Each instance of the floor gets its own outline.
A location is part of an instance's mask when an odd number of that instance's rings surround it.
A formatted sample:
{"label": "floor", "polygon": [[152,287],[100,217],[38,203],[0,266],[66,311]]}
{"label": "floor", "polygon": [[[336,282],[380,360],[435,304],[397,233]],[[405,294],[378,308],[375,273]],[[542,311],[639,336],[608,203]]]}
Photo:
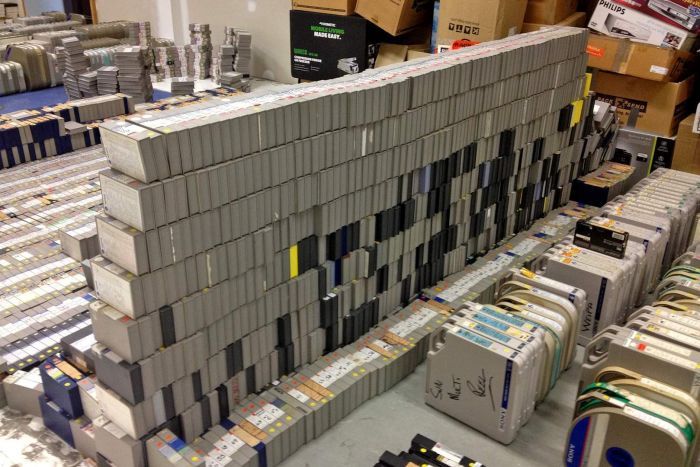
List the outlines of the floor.
{"label": "floor", "polygon": [[[35,109],[47,106],[52,106],[57,104],[66,102],[67,96],[63,86],[55,87],[0,97],[0,113],[8,113],[25,109]],[[171,95],[168,91],[154,89],[154,100],[164,99]]]}
{"label": "floor", "polygon": [[[516,440],[509,447],[503,445],[424,404],[423,390],[426,368],[424,363],[415,372],[388,392],[369,401],[318,439],[303,448],[278,467],[372,467],[386,449],[395,453],[408,449],[412,437],[419,433],[442,443],[452,449],[477,460],[490,467],[545,467],[561,465],[565,440],[572,413],[572,406],[577,388],[582,349],[572,369],[566,372],[543,404],[538,407],[528,424],[522,428]],[[53,434],[42,427],[40,420],[6,409],[0,411],[0,467],[25,465],[35,467],[76,466],[81,464],[80,455],[66,445]]]}
{"label": "floor", "polygon": [[314,442],[305,446],[279,467],[372,467],[386,450],[396,453],[408,449],[412,438],[419,433],[444,444],[451,449],[483,463],[488,467],[552,467],[562,465],[564,448],[569,425],[573,412],[573,402],[577,391],[582,349],[580,347],[578,357],[572,368],[564,374],[546,400],[534,413],[528,424],[521,429],[515,441],[506,447],[423,403],[426,364],[419,366],[415,372],[388,392],[366,403]]}
{"label": "floor", "polygon": [[[34,109],[66,102],[67,98],[63,85],[57,87],[44,89],[0,97],[0,113],[8,113],[26,109]],[[153,83],[154,91],[154,100],[164,99],[170,96],[170,84],[168,80]],[[251,86],[253,91],[283,85],[277,82],[256,78],[252,78]],[[210,79],[196,80],[195,87],[196,92],[217,88],[218,86]]]}

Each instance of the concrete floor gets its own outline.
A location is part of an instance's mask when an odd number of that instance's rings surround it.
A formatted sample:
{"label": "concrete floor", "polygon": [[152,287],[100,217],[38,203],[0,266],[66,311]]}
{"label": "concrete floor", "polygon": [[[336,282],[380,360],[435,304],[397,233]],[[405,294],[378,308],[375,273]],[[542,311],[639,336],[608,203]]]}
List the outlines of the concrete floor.
{"label": "concrete floor", "polygon": [[408,449],[412,438],[419,433],[444,444],[451,449],[483,463],[488,467],[551,467],[563,465],[564,447],[573,411],[573,405],[578,385],[582,348],[578,348],[576,363],[564,374],[546,400],[534,413],[528,424],[521,429],[515,441],[510,446],[505,446],[426,405],[423,398],[426,368],[424,363],[411,375],[388,392],[366,403],[314,442],[305,446],[279,467],[372,467],[384,451],[388,450],[395,453]]}
{"label": "concrete floor", "polygon": [[[423,389],[426,369],[424,364],[390,391],[366,403],[314,442],[303,447],[279,467],[372,467],[386,449],[395,453],[408,449],[412,437],[419,433],[441,442],[456,451],[480,461],[489,467],[545,467],[562,465],[562,457],[578,382],[582,349],[580,348],[574,367],[565,373],[547,399],[535,412],[528,424],[520,430],[518,437],[511,445],[505,446],[424,404]],[[42,426],[41,420],[5,409],[0,412],[0,467],[21,466],[44,467],[81,465],[82,460],[79,454]]]}
{"label": "concrete floor", "polygon": [[37,467],[70,467],[83,465],[84,461],[81,455],[66,444],[53,433],[44,427],[41,419],[5,408],[0,411],[0,467],[26,466]]}

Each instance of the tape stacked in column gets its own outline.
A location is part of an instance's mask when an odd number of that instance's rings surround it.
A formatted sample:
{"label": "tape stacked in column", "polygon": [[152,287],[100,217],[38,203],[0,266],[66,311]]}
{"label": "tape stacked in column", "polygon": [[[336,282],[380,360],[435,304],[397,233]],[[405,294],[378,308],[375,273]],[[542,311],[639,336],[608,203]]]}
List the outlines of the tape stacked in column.
{"label": "tape stacked in column", "polygon": [[31,43],[11,44],[7,50],[5,56],[7,60],[21,64],[25,72],[26,90],[33,90],[46,88],[51,86],[51,74],[48,62],[47,53],[43,46]]}
{"label": "tape stacked in column", "polygon": [[[228,414],[230,403],[220,397],[224,391],[218,391],[217,397],[210,397],[213,418],[222,416],[221,422],[189,444],[170,430],[177,427],[175,422],[146,441],[148,465],[156,466],[182,462],[221,465],[275,465],[295,451],[300,444],[311,442],[365,401],[388,390],[424,360],[428,352],[430,336],[454,313],[455,309],[425,294],[400,311],[388,317],[354,343],[343,347],[267,386],[260,395],[249,395]],[[538,243],[549,244],[572,230],[580,215],[588,210],[572,207],[555,212],[513,241],[519,244],[535,239]],[[98,450],[102,440],[114,452],[138,453],[139,444],[131,440],[112,423],[101,417],[96,423]],[[527,264],[534,257],[524,252],[522,247],[505,246],[497,250],[512,259],[507,263],[500,262],[500,271],[490,268],[495,277],[514,277],[521,273],[509,271],[510,266]],[[416,442],[429,451],[458,462],[443,446],[430,446],[429,439]],[[444,386],[445,397],[452,391]],[[382,459],[389,462],[391,456]]]}
{"label": "tape stacked in column", "polygon": [[628,315],[638,307],[644,304],[649,293],[657,286],[661,273],[667,269],[673,259],[685,250],[698,205],[697,176],[669,170],[658,170],[639,183],[626,195],[616,197],[604,206],[601,216],[590,219],[588,224],[596,228],[613,230],[613,234],[626,241],[626,249],[617,258],[580,245],[580,241],[590,241],[584,236],[577,235],[567,238],[545,255],[538,267],[547,277],[573,285],[587,292],[588,301],[579,332],[579,342],[585,345],[608,325],[624,323]]}
{"label": "tape stacked in column", "polygon": [[[67,134],[64,119],[50,111],[36,110],[23,110],[4,115],[0,120],[0,141],[2,145],[0,151],[0,169],[12,167],[20,164],[70,152],[79,149],[100,143],[100,136],[97,125],[88,124],[82,133],[75,135]],[[123,105],[121,96],[115,105]],[[75,108],[72,106],[61,106],[65,108]]]}
{"label": "tape stacked in column", "polygon": [[74,122],[85,123],[117,116],[133,113],[135,105],[132,97],[125,94],[117,93],[116,94],[75,100],[53,106],[43,107],[43,111],[52,113],[63,118],[66,122],[70,121]]}
{"label": "tape stacked in column", "polygon": [[16,18],[13,22],[14,23],[22,26],[26,26],[42,24],[46,24],[54,22],[54,18],[48,16],[39,15],[35,16],[32,16]]}
{"label": "tape stacked in column", "polygon": [[150,22],[146,21],[147,22],[131,22],[127,24],[127,28],[129,40],[131,45],[138,45],[144,47],[149,47],[151,40],[151,26]]}
{"label": "tape stacked in column", "polygon": [[47,43],[46,49],[50,53],[56,53],[56,48],[62,46],[62,39],[75,36],[82,40],[83,35],[75,31],[53,31],[49,32],[38,33],[33,35],[33,39],[37,41],[42,41]]}
{"label": "tape stacked in column", "polygon": [[188,66],[187,51],[185,47],[181,46],[169,46],[165,47],[158,47],[153,49],[154,53],[154,59],[158,77],[159,80],[167,79],[175,77],[183,77],[188,76],[187,68]]}
{"label": "tape stacked in column", "polygon": [[11,30],[16,33],[30,36],[34,34],[46,32],[56,31],[71,30],[82,25],[82,23],[77,21],[69,20],[70,21],[53,22],[45,24],[39,24],[16,27]]}
{"label": "tape stacked in column", "polygon": [[527,423],[537,405],[544,400],[563,372],[571,366],[576,353],[576,340],[582,308],[570,298],[576,293],[576,288],[550,280],[548,290],[535,287],[543,280],[527,270],[515,271],[499,290],[499,298],[497,304],[464,303],[431,339],[426,378],[426,403],[507,445],[514,440],[521,426]]}
{"label": "tape stacked in column", "polygon": [[586,292],[571,286],[534,273],[529,268],[539,263],[542,254],[568,236],[579,221],[598,214],[599,210],[591,206],[571,204],[564,209],[552,213],[536,223],[527,231],[516,236],[467,267],[464,271],[451,275],[423,294],[422,299],[450,311],[451,316],[430,339],[426,378],[426,403],[507,445],[514,440],[521,426],[527,423],[537,405],[544,400],[563,372],[571,366],[574,357],[580,320],[586,305]]}
{"label": "tape stacked in column", "polygon": [[115,53],[119,51],[123,46],[111,46],[109,47],[95,48],[93,49],[85,50],[84,54],[88,57],[89,63],[89,67],[91,71],[96,71],[103,66],[111,66],[115,64]]}
{"label": "tape stacked in column", "polygon": [[[217,424],[225,412],[275,379],[357,340],[426,286],[464,267],[466,258],[492,246],[568,199],[571,180],[601,156],[592,115],[592,96],[585,96],[585,32],[566,29],[536,33],[324,83],[290,87],[274,93],[196,103],[184,109],[103,124],[101,131],[112,170],[100,175],[106,214],[97,221],[103,255],[92,262],[99,301],[91,309],[97,344],[94,349],[102,410],[123,443],[137,447],[164,426],[178,433],[188,442]],[[98,452],[117,463],[101,438],[98,430]]]}
{"label": "tape stacked in column", "polygon": [[24,72],[21,64],[16,62],[8,61],[0,63],[0,95],[7,95],[26,91],[26,85],[24,77]]}
{"label": "tape stacked in column", "polygon": [[212,55],[211,28],[209,24],[193,23],[189,25],[190,35],[190,44],[185,47],[187,54],[187,62],[188,76],[197,79],[204,79],[208,77],[210,72]]}
{"label": "tape stacked in column", "polygon": [[[657,300],[627,316],[625,326],[614,325],[606,327],[592,339],[585,351],[574,415],[567,439],[566,466],[580,466],[598,465],[605,460],[642,466],[663,465],[696,465],[698,458],[698,430],[700,426],[700,396],[697,385],[700,362],[700,264],[693,244],[690,254],[681,254],[663,276],[653,295]],[[677,200],[670,201],[669,192],[685,192],[688,204],[696,205],[699,176],[673,171],[660,170],[653,173],[626,201],[642,201],[636,197],[643,194],[650,195],[645,201],[668,206],[664,216],[651,207],[647,216],[638,216],[636,228],[656,214],[657,220],[644,226],[652,232],[659,219],[682,221],[674,213],[678,207]],[[666,249],[669,258],[675,258],[674,252],[683,251],[688,238],[683,226],[678,226],[678,230],[672,228],[676,243]],[[661,228],[656,233],[669,234]]]}
{"label": "tape stacked in column", "polygon": [[62,38],[62,42],[65,58],[65,72],[63,79],[67,94],[69,99],[78,99],[83,97],[78,84],[78,80],[80,75],[87,72],[89,67],[89,61],[84,52],[84,49],[80,41],[77,37]]}
{"label": "tape stacked in column", "polygon": [[119,68],[118,77],[118,82],[120,91],[144,102],[151,101],[153,97],[153,89],[150,76],[151,60],[152,58],[145,47],[125,47],[114,52],[115,64]]}

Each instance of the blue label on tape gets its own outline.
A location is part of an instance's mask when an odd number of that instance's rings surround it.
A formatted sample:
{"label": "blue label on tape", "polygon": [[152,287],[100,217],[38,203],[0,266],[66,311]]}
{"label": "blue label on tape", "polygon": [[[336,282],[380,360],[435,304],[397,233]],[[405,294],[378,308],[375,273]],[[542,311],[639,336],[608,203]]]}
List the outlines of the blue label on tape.
{"label": "blue label on tape", "polygon": [[622,448],[618,447],[610,447],[606,452],[606,459],[611,467],[634,467],[635,464],[634,459],[630,453],[626,450]]}
{"label": "blue label on tape", "polygon": [[586,417],[578,422],[572,429],[569,437],[569,441],[566,456],[566,467],[579,467],[583,464],[586,443],[590,424],[590,418]]}

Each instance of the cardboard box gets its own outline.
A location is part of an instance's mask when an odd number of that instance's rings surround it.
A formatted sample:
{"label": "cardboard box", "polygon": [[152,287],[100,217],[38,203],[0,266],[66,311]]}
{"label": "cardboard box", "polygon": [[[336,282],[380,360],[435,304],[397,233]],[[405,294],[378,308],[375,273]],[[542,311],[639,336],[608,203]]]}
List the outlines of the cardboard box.
{"label": "cardboard box", "polygon": [[487,3],[480,0],[442,0],[440,4],[437,40],[437,50],[450,49],[453,43],[465,40],[479,42],[489,41],[520,33],[527,5],[527,0],[494,0]]}
{"label": "cardboard box", "polygon": [[400,35],[430,20],[433,9],[433,0],[357,0],[356,13],[365,18],[387,32],[393,35]]}
{"label": "cardboard box", "polygon": [[535,23],[553,25],[562,21],[575,13],[578,5],[578,0],[528,0],[524,21],[527,23]]}
{"label": "cardboard box", "polygon": [[295,10],[307,11],[339,15],[351,15],[354,13],[357,0],[292,0],[292,9]]}
{"label": "cardboard box", "polygon": [[587,51],[589,56],[588,65],[591,67],[622,74],[655,81],[678,81],[690,67],[691,63],[695,62],[696,56],[690,53],[673,49],[653,46],[634,42],[628,40],[594,34],[589,35]]}
{"label": "cardboard box", "polygon": [[431,54],[426,52],[422,52],[417,50],[409,50],[407,56],[407,61],[419,58],[429,57]]}
{"label": "cardboard box", "polygon": [[341,16],[293,10],[290,14],[291,46],[291,73],[293,77],[313,81],[328,79],[361,72],[371,66],[376,55],[378,30],[363,18],[355,16]]}
{"label": "cardboard box", "polygon": [[[587,18],[585,12],[576,12],[571,15],[563,20],[555,24],[554,26],[567,27],[586,27],[586,22]],[[553,26],[548,24],[533,23],[525,22],[522,27],[521,32],[524,33],[531,32],[539,30],[544,27],[548,27]]]}
{"label": "cardboard box", "polygon": [[671,168],[675,170],[679,170],[696,174],[700,174],[700,134],[694,133],[693,131],[694,117],[696,117],[692,114],[680,123]]}
{"label": "cardboard box", "polygon": [[406,61],[409,49],[408,46],[397,44],[383,43],[379,45],[379,50],[375,66],[377,68]]}
{"label": "cardboard box", "polygon": [[596,8],[589,22],[589,28],[609,36],[625,38],[638,42],[688,51],[692,51],[698,37],[682,28],[655,19],[645,14],[608,0],[599,0]]}
{"label": "cardboard box", "polygon": [[689,112],[690,99],[693,87],[694,77],[692,76],[679,83],[661,83],[623,75],[601,71],[595,74],[591,88],[597,93],[597,98],[617,107],[617,112],[622,125],[626,124],[631,109],[639,109],[639,118],[636,125],[638,129],[654,132],[664,136],[674,136],[680,122]]}
{"label": "cardboard box", "polygon": [[643,13],[672,25],[681,27],[688,30],[696,33],[700,32],[700,3],[696,0],[614,0],[614,2]]}

